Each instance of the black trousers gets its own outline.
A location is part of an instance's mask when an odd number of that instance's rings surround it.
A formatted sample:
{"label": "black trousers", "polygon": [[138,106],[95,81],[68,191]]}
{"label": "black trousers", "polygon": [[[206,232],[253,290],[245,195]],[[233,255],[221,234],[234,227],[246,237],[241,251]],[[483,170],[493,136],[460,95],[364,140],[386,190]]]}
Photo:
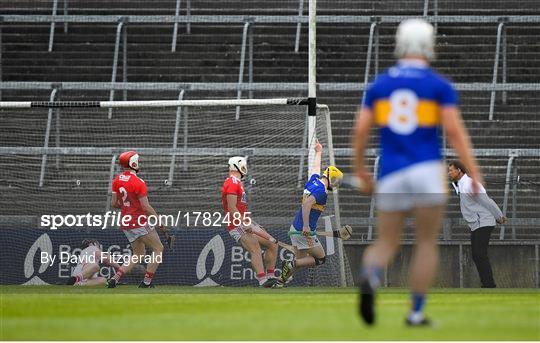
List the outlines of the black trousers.
{"label": "black trousers", "polygon": [[493,277],[492,270],[487,251],[491,234],[494,229],[494,226],[487,226],[485,227],[481,227],[471,232],[471,241],[472,257],[477,269],[481,282],[481,286],[484,288],[492,288],[496,287]]}

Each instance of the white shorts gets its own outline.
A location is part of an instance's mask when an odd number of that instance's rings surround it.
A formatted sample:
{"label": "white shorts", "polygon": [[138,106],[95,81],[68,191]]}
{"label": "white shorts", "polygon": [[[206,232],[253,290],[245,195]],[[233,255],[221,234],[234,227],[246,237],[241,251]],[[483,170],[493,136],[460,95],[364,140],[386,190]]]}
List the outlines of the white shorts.
{"label": "white shorts", "polygon": [[240,239],[245,233],[244,229],[240,226],[238,226],[229,231],[228,232],[231,237],[237,242],[239,242]]}
{"label": "white shorts", "polygon": [[[301,234],[291,234],[290,237],[292,245],[296,247],[297,249],[302,250],[310,249],[317,246],[322,246],[317,236],[307,236],[307,237]],[[293,232],[298,232],[291,224],[290,231],[290,232],[295,231]]]}
{"label": "white shorts", "polygon": [[139,228],[124,230],[122,230],[125,235],[130,243],[134,242],[135,240],[148,234],[155,230],[154,229],[154,228],[147,225],[146,226]]}
{"label": "white shorts", "polygon": [[444,165],[439,161],[422,162],[386,175],[377,181],[376,199],[377,209],[381,211],[407,211],[417,207],[429,207],[442,205],[446,204],[448,195],[447,178]]}
{"label": "white shorts", "polygon": [[[96,263],[79,263],[74,269],[71,275],[71,276],[75,276],[75,277],[81,274],[82,274],[83,268],[88,265],[95,265],[93,264],[100,266]],[[94,278],[98,276],[98,272],[95,272],[89,279],[90,279]],[[82,281],[86,281],[88,279],[83,279]]]}
{"label": "white shorts", "polygon": [[[82,274],[84,267],[96,265],[99,269],[99,259],[101,252],[96,246],[90,245],[81,251],[79,255],[79,262],[76,266],[72,272],[71,276],[75,277]],[[97,271],[91,278],[97,277],[98,273]]]}
{"label": "white shorts", "polygon": [[[231,237],[238,243],[240,239],[246,232],[243,226],[241,225],[242,226],[238,226],[233,229],[229,231],[228,231]],[[264,231],[265,230],[261,228],[259,224],[252,220],[251,222],[251,226],[253,230],[260,230]]]}

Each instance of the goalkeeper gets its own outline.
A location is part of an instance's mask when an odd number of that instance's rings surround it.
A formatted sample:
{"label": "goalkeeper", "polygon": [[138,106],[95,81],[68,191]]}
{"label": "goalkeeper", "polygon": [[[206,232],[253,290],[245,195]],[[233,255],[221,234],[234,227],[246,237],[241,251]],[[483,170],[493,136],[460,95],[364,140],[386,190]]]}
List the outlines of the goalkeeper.
{"label": "goalkeeper", "polygon": [[324,264],[326,257],[324,249],[315,234],[318,219],[326,207],[328,191],[338,186],[343,177],[343,173],[339,169],[334,166],[327,167],[323,174],[320,176],[322,148],[323,149],[322,145],[317,141],[314,147],[315,153],[315,157],[313,167],[310,171],[308,181],[305,185],[301,208],[297,212],[290,230],[291,244],[297,248],[297,253],[295,259],[291,261],[283,261],[282,265],[281,282],[286,283],[292,275],[294,271],[300,268],[318,266]]}
{"label": "goalkeeper", "polygon": [[95,239],[83,239],[81,246],[81,252],[79,256],[79,262],[72,272],[72,276],[67,280],[67,285],[82,286],[87,286],[102,285],[106,283],[106,279],[98,275],[101,263],[111,266],[116,269],[121,267],[116,263],[107,255],[102,253],[99,242]]}

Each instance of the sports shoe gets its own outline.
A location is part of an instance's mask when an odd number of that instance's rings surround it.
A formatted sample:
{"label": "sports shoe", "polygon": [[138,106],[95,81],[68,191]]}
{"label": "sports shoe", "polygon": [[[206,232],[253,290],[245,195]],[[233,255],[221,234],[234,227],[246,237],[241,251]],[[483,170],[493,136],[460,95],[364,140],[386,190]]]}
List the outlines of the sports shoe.
{"label": "sports shoe", "polygon": [[141,282],[138,287],[139,288],[155,288],[155,285],[151,282],[150,284],[146,284],[143,282]]}
{"label": "sports shoe", "polygon": [[405,321],[406,325],[409,326],[414,327],[431,326],[432,324],[430,320],[426,318],[422,318],[421,320],[417,321],[412,321],[408,316]]}
{"label": "sports shoe", "polygon": [[375,313],[374,309],[375,303],[375,290],[371,286],[367,278],[366,278],[361,281],[359,289],[360,293],[359,298],[360,298],[359,307],[359,311],[360,315],[365,322],[369,325],[373,325],[375,321]]}
{"label": "sports shoe", "polygon": [[281,270],[282,268],[281,275],[281,279],[285,284],[287,281],[292,275],[293,270],[295,266],[295,262],[293,261],[284,260],[282,263]]}
{"label": "sports shoe", "polygon": [[110,279],[108,279],[106,283],[106,287],[109,288],[116,288],[117,284],[117,283],[116,279],[112,278]]}
{"label": "sports shoe", "polygon": [[276,279],[276,282],[274,286],[272,287],[275,288],[283,288],[287,285],[280,279]]}
{"label": "sports shoe", "polygon": [[275,278],[268,278],[262,283],[258,286],[265,288],[272,288],[276,285],[277,281],[277,279]]}

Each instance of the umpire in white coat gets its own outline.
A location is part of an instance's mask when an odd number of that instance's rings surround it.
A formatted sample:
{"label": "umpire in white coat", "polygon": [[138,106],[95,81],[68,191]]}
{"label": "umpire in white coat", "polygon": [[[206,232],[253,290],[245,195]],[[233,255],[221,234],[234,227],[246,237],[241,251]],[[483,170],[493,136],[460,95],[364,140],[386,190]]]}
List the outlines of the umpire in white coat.
{"label": "umpire in white coat", "polygon": [[487,251],[491,234],[495,227],[496,223],[503,224],[507,221],[497,204],[488,196],[484,187],[480,184],[480,189],[478,194],[473,194],[472,187],[473,180],[466,174],[466,170],[462,163],[458,161],[454,161],[449,164],[448,170],[448,174],[453,183],[453,185],[460,198],[460,206],[463,217],[467,223],[471,231],[471,243],[472,257],[477,269],[481,282],[482,288],[495,288],[496,286],[493,277],[492,270]]}

